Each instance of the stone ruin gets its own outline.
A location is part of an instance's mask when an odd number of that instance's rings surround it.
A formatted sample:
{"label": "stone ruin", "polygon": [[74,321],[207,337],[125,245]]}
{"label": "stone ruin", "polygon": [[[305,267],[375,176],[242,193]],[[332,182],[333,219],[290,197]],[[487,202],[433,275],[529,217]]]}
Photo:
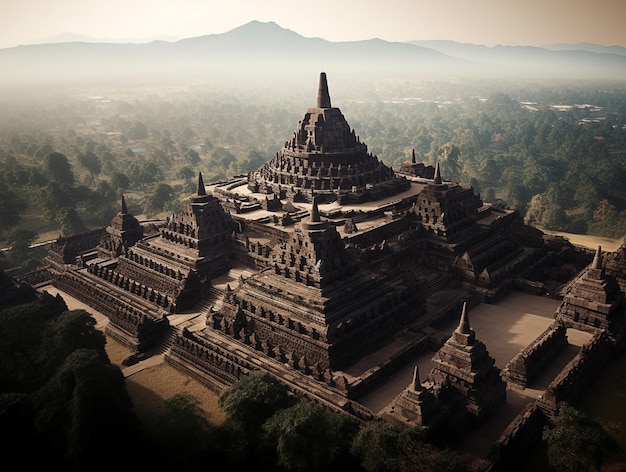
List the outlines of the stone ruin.
{"label": "stone ruin", "polygon": [[[626,266],[625,245],[603,264],[600,248],[592,264],[568,287],[554,324],[501,372],[468,322],[467,302],[492,302],[517,287],[532,287],[536,293],[558,295],[565,282],[548,278],[556,266],[588,260],[569,243],[524,225],[517,211],[483,203],[470,187],[443,179],[440,166],[421,166],[413,159],[396,172],[369,152],[338,108],[332,107],[325,73],[321,73],[316,106],[308,109],[293,136],[266,165],[246,177],[206,186],[199,172],[197,192],[184,203],[182,210],[156,226],[142,224],[129,214],[123,197],[120,211],[106,228],[59,239],[51,248],[45,270],[51,283],[110,318],[106,332],[136,352],[146,352],[165,342],[171,342],[164,359],[219,393],[253,370],[264,369],[284,382],[294,392],[310,396],[322,404],[366,421],[376,416],[357,401],[425,349],[435,349],[434,367],[423,383],[416,368],[412,382],[385,411],[384,417],[399,424],[420,425],[434,434],[460,422],[482,425],[506,400],[506,380],[522,388],[541,371],[544,356],[550,357],[563,346],[563,329],[573,326],[606,336],[617,346],[623,338],[623,293],[620,288]],[[450,338],[440,343],[427,335],[430,328],[457,316],[461,308],[461,321]],[[201,312],[205,324],[171,327],[170,315]],[[385,352],[385,362],[359,372],[361,361],[378,352]],[[553,390],[560,399],[568,390],[561,384]],[[599,349],[587,352],[584,359],[592,358]]]}

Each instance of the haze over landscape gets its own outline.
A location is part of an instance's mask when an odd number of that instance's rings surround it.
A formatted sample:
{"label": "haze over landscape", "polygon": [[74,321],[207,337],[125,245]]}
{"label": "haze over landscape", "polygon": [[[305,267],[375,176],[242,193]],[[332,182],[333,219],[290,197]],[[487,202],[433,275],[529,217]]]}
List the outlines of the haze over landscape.
{"label": "haze over landscape", "polygon": [[0,67],[5,71],[0,83],[38,84],[77,83],[153,84],[158,83],[244,80],[245,76],[292,79],[299,75],[310,77],[324,69],[336,77],[383,79],[508,78],[547,78],[621,80],[626,74],[626,38],[620,22],[626,15],[626,6],[621,2],[600,1],[592,4],[581,2],[496,2],[489,0],[468,3],[460,1],[450,3],[395,1],[382,3],[318,2],[304,13],[289,3],[281,1],[265,2],[159,2],[157,6],[143,2],[57,2],[39,5],[30,1],[5,3],[0,23],[3,33],[0,43]]}
{"label": "haze over landscape", "polygon": [[[501,369],[526,363],[543,377],[523,394],[511,389],[494,422],[445,451],[448,468],[431,463],[432,470],[459,470],[469,450],[479,471],[495,454],[502,467],[500,434],[526,402],[539,402],[554,375],[565,367],[585,383],[580,407],[595,417],[625,424],[626,358],[622,353],[606,383],[590,384],[606,353],[586,345],[590,332],[562,343],[565,331],[549,328],[571,281],[585,279],[579,295],[605,296],[603,264],[626,272],[626,0],[456,0],[320,1],[295,3],[284,0],[4,0],[0,20],[0,316],[16,279],[67,299],[69,309],[96,311],[99,331],[109,324],[106,355],[123,373],[148,436],[144,454],[135,429],[111,423],[111,433],[86,414],[85,431],[71,421],[42,423],[45,434],[81,436],[67,445],[33,436],[36,414],[52,418],[67,405],[80,414],[97,404],[102,421],[117,418],[106,405],[117,397],[94,382],[94,402],[83,402],[60,381],[74,361],[62,352],[65,336],[41,343],[51,328],[22,322],[28,310],[2,323],[0,377],[15,383],[0,381],[0,429],[12,433],[7,446],[17,467],[27,467],[33,449],[65,471],[73,460],[131,467],[192,470],[226,461],[230,470],[275,470],[274,437],[252,435],[244,441],[236,423],[220,425],[231,412],[214,395],[238,369],[219,366],[216,388],[197,383],[211,426],[201,428],[186,414],[158,414],[173,382],[177,394],[188,390],[173,372],[207,365],[200,349],[176,368],[164,361],[175,333],[200,335],[249,365],[271,365],[290,382],[302,375],[304,391],[330,397],[329,404],[365,417],[394,411],[394,400],[408,385],[409,398],[429,399],[416,382],[429,376],[434,352],[447,340],[475,342],[466,314],[466,301],[473,327]],[[534,453],[519,452],[519,470],[549,470],[540,437],[543,422],[531,428],[506,428],[522,438],[520,452],[535,439]],[[310,359],[319,352],[333,356],[342,348],[348,365],[338,384]],[[172,323],[155,351],[143,352],[147,313]],[[414,464],[432,459],[421,438],[410,438],[406,467],[390,466],[384,470],[431,470]],[[239,336],[242,310],[249,310],[268,331]],[[615,471],[626,464],[626,431],[619,432],[620,453],[610,459]],[[45,399],[26,406],[22,390],[43,388]],[[334,446],[341,442],[303,427],[304,435]],[[595,364],[569,362],[578,351],[592,354]],[[166,423],[175,418],[194,426],[186,432]],[[371,471],[351,452],[355,472]],[[499,380],[491,390],[502,404],[503,385]],[[40,369],[15,346],[31,349]],[[309,346],[297,356],[280,347]],[[326,334],[345,336],[334,345],[326,344]],[[201,252],[210,238],[214,259]],[[20,311],[25,292],[16,292],[15,305]],[[619,350],[626,344],[626,327],[620,331]],[[310,387],[332,379],[331,389]],[[201,205],[206,218],[191,217]],[[155,404],[143,394],[155,390]],[[275,343],[261,337],[276,332]],[[321,256],[312,251],[323,240]],[[353,437],[342,433],[346,448]]]}
{"label": "haze over landscape", "polygon": [[250,0],[207,1],[199,0],[134,1],[112,0],[107,2],[63,0],[44,2],[40,0],[6,0],[3,5],[0,27],[2,31],[0,47],[46,42],[58,35],[70,33],[103,41],[146,41],[152,38],[179,39],[226,32],[252,20],[273,21],[306,37],[320,37],[330,41],[352,41],[379,38],[389,41],[432,40],[442,39],[492,46],[499,44],[541,46],[554,43],[574,43],[585,42],[626,47],[626,35],[623,28],[623,20],[626,16],[626,3],[616,0],[600,0],[593,2],[558,0],[546,2],[541,0],[504,2],[492,0],[434,2],[422,0],[391,0],[384,2],[351,0],[339,2],[320,0],[310,5],[298,5],[285,0],[256,1]]}

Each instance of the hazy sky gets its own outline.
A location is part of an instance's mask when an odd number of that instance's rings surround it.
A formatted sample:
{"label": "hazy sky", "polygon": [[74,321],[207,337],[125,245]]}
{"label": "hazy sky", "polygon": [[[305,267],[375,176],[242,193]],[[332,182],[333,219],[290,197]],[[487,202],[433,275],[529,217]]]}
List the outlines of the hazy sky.
{"label": "hazy sky", "polygon": [[110,40],[135,40],[160,36],[176,39],[225,32],[252,20],[273,21],[306,37],[320,37],[333,41],[368,39],[376,37],[392,41],[406,41],[414,39],[445,39],[491,46],[498,44],[515,45],[541,45],[562,42],[590,42],[606,45],[626,46],[626,0],[332,0],[295,1],[291,0],[2,0],[0,7],[0,47],[42,42],[62,33],[70,33]]}

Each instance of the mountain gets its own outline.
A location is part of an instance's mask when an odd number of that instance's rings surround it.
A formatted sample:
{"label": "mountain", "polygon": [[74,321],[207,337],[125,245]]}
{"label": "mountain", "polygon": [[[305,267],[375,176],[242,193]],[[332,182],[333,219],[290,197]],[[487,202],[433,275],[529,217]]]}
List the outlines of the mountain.
{"label": "mountain", "polygon": [[574,50],[585,51],[603,54],[607,53],[610,54],[626,55],[626,48],[619,46],[605,46],[584,42],[570,44],[568,43],[559,43],[543,46],[546,49],[557,51],[568,51]]}
{"label": "mountain", "polygon": [[489,47],[448,41],[433,41],[391,42],[376,38],[360,41],[331,42],[321,38],[308,38],[271,22],[253,21],[227,32],[185,39],[172,42],[159,40],[143,44],[75,41],[0,49],[0,68],[4,71],[0,83],[41,84],[87,83],[128,85],[194,82],[285,80],[299,76],[315,77],[321,70],[353,80],[374,79],[485,77],[531,77],[623,79],[626,75],[626,56],[598,50],[553,50],[542,48],[504,46]]}
{"label": "mountain", "polygon": [[624,80],[626,68],[626,49],[615,46],[608,47],[586,43],[553,45],[549,47],[517,46],[507,46],[499,45],[491,47],[480,45],[441,40],[436,41],[416,40],[408,43],[435,50],[447,55],[467,60],[477,64],[489,65],[502,71],[506,70],[512,74],[526,76],[535,74],[539,77],[564,78],[607,79]]}
{"label": "mountain", "polygon": [[144,38],[130,38],[111,40],[112,39],[97,38],[89,36],[70,33],[62,33],[42,41],[40,43],[55,43],[78,42],[101,43],[105,42],[116,43],[146,43],[157,40],[168,41],[176,41],[180,39],[175,37],[167,36],[163,36]]}

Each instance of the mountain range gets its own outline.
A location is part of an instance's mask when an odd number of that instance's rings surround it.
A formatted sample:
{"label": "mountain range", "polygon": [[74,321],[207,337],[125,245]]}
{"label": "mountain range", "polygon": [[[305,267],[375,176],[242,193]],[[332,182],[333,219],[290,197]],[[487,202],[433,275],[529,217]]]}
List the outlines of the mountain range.
{"label": "mountain range", "polygon": [[308,38],[271,22],[253,21],[227,32],[173,41],[158,40],[147,43],[124,43],[73,41],[29,45],[0,49],[0,68],[3,72],[0,83],[36,84],[41,83],[142,83],[153,84],[184,81],[257,80],[264,78],[318,74],[322,69],[336,76],[379,79],[417,78],[430,79],[463,78],[594,79],[623,81],[626,77],[626,48],[615,46],[609,47],[586,43],[572,44],[558,44],[542,47],[516,46],[488,46],[445,41],[426,41],[392,42],[376,38],[359,41],[332,42],[321,38]]}

